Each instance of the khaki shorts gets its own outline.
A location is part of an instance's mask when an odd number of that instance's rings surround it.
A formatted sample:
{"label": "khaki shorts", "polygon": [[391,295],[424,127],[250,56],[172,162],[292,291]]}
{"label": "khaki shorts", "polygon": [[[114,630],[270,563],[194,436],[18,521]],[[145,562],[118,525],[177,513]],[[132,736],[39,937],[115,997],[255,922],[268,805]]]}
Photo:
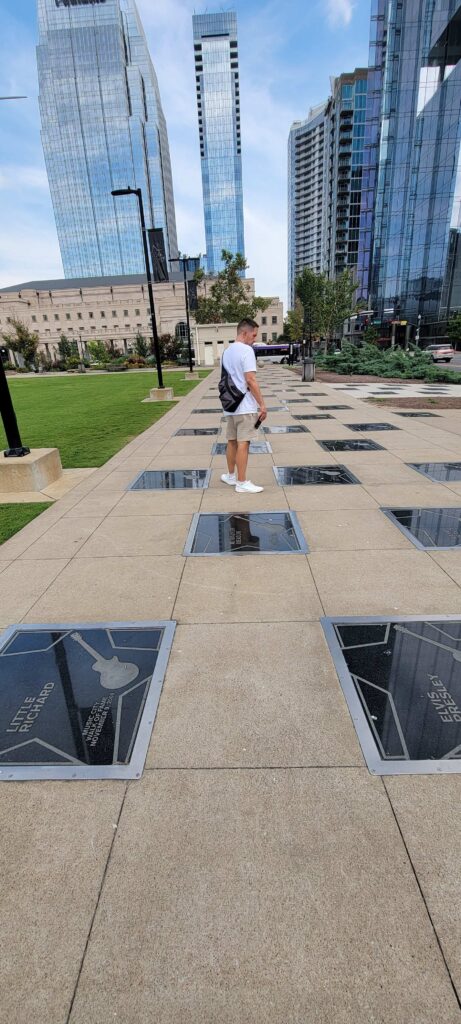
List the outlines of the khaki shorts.
{"label": "khaki shorts", "polygon": [[258,413],[253,413],[227,416],[227,440],[242,442],[245,441],[250,442],[255,435],[254,426],[258,418]]}

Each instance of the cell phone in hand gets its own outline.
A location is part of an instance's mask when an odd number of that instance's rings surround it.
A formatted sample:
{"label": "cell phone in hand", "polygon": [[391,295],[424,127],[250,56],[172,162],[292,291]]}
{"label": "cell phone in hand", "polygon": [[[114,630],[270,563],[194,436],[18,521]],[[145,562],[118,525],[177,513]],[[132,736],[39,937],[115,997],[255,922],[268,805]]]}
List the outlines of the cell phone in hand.
{"label": "cell phone in hand", "polygon": [[259,416],[255,424],[254,425],[254,429],[257,430],[258,430],[261,425],[261,424],[263,421],[261,416]]}

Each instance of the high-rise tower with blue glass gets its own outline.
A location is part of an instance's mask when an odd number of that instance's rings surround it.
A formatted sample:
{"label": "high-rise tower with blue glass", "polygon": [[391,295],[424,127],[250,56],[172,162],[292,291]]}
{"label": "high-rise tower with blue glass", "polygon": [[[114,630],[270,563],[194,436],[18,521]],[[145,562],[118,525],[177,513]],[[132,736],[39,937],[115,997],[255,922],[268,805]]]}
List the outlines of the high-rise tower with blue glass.
{"label": "high-rise tower with blue glass", "polygon": [[193,32],[197,99],[208,272],[214,275],[223,268],[221,253],[223,249],[244,255],[244,239],[239,76],[238,66],[237,17],[234,11],[193,16]]}
{"label": "high-rise tower with blue glass", "polygon": [[167,258],[178,256],[172,179],[167,131],[155,71],[150,58],[135,0],[38,0],[39,43],[37,51],[43,146],[64,270],[66,277],[88,277],[136,274],[145,270],[137,204],[133,197],[114,199],[110,190],[129,186],[142,189],[147,227],[163,228]]}
{"label": "high-rise tower with blue glass", "polygon": [[455,310],[461,309],[461,122],[459,114],[461,101],[461,3],[456,0],[372,0],[371,35],[359,253],[360,293],[382,319],[388,310],[414,324],[419,314],[427,328],[426,337],[437,334],[438,326]]}

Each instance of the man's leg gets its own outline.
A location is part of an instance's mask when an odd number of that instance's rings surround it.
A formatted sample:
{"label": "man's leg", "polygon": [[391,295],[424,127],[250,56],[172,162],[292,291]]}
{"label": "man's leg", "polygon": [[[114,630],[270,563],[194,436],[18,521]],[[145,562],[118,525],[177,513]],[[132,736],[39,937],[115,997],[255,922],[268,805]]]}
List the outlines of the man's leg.
{"label": "man's leg", "polygon": [[246,473],[248,462],[250,441],[239,441],[237,444],[236,460],[237,476],[239,482],[246,482]]}
{"label": "man's leg", "polygon": [[234,475],[236,465],[237,447],[237,440],[228,440],[227,443],[226,455],[229,475]]}

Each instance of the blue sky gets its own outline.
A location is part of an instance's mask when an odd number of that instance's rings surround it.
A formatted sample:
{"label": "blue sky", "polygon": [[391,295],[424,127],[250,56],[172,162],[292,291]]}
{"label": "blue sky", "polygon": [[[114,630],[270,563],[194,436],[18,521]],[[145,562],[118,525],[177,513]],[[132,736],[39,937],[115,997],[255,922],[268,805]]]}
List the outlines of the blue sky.
{"label": "blue sky", "polygon": [[[290,0],[264,3],[257,0],[239,0],[229,7],[238,13],[246,255],[260,295],[279,295],[286,303],[287,283],[287,139],[291,123],[307,116],[308,109],[328,98],[331,77],[367,63],[370,0]],[[36,6],[34,0],[2,0],[0,54],[0,95],[27,94],[28,100],[0,103],[0,287],[29,280],[63,277],[62,268],[41,145],[35,52],[36,38]],[[205,250],[192,40],[192,14],[222,8],[189,0],[137,0],[157,74],[168,127],[173,173],[179,248],[192,254]]]}

